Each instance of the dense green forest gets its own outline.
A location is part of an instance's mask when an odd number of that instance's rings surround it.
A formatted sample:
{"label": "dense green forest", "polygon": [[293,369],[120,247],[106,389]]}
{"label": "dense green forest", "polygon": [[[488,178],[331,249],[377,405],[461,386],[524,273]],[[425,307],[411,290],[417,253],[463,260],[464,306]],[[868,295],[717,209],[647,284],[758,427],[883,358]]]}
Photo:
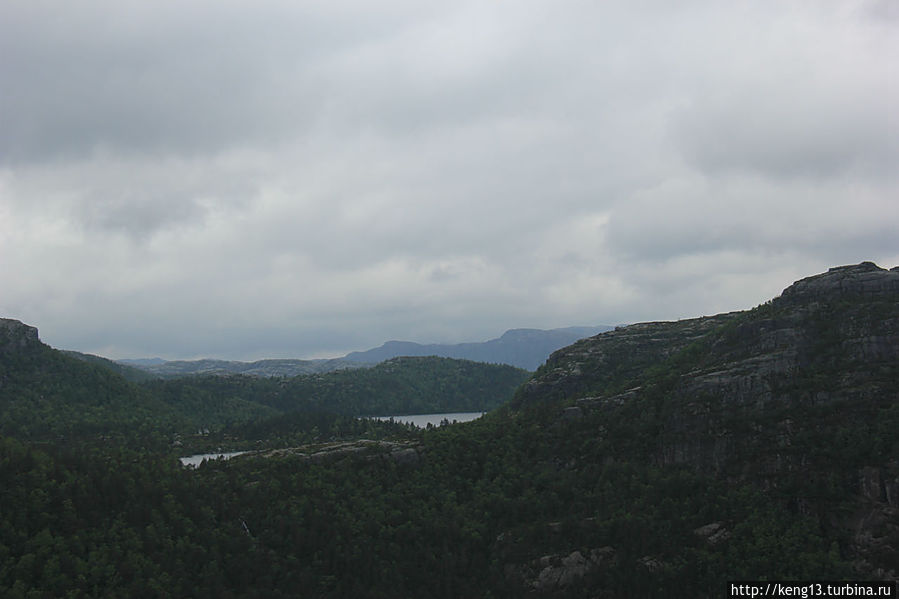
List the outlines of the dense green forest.
{"label": "dense green forest", "polygon": [[135,444],[161,446],[174,435],[185,436],[203,428],[219,438],[224,431],[243,425],[285,427],[268,422],[280,416],[297,425],[305,420],[294,413],[323,413],[346,416],[368,416],[493,410],[507,400],[530,374],[514,367],[435,357],[395,358],[369,369],[355,369],[287,378],[264,378],[242,375],[185,377],[177,379],[129,381],[109,360],[57,351],[39,342],[30,343],[13,351],[0,352],[0,433],[26,440],[64,442],[117,438]]}
{"label": "dense green forest", "polygon": [[[534,376],[438,359],[398,359],[377,368],[290,379],[218,377],[132,383],[98,363],[82,363],[0,326],[0,595],[11,597],[691,597],[720,597],[728,580],[895,579],[899,568],[899,439],[899,296],[898,273],[861,265],[797,282],[779,298],[750,311],[668,323],[646,323],[617,329],[556,352]],[[489,408],[491,412],[477,421],[429,430],[359,418],[359,414]],[[184,469],[177,456],[214,446],[240,447],[249,453]]]}
{"label": "dense green forest", "polygon": [[79,438],[126,437],[134,439],[159,436],[170,431],[189,429],[190,423],[187,419],[150,392],[128,381],[102,364],[81,361],[38,342],[29,343],[13,350],[3,344],[4,339],[0,335],[0,433],[26,440],[55,441]]}
{"label": "dense green forest", "polygon": [[[851,573],[811,518],[797,517],[749,488],[734,488],[683,469],[661,469],[624,462],[568,469],[543,460],[555,453],[556,434],[533,435],[539,414],[516,419],[500,414],[480,422],[415,435],[419,458],[408,464],[381,450],[319,462],[298,457],[243,457],[185,472],[172,458],[123,449],[70,454],[57,447],[39,450],[8,439],[3,442],[0,463],[3,505],[20,507],[3,511],[0,582],[13,598],[39,588],[49,596],[290,597],[403,597],[520,596],[516,578],[507,576],[507,563],[525,563],[540,556],[533,551],[612,548],[606,568],[592,573],[613,596],[644,596],[676,584],[684,596],[700,597],[705,589],[720,588],[725,577],[820,577]],[[739,523],[731,541],[719,547],[707,545],[692,532],[716,517]],[[650,555],[662,565],[650,573],[640,558]]]}
{"label": "dense green forest", "polygon": [[[205,424],[224,424],[223,417],[241,411],[241,406],[258,410],[260,415],[315,410],[355,416],[375,416],[426,413],[481,411],[494,409],[510,398],[515,389],[529,377],[527,371],[504,365],[492,365],[463,360],[433,357],[401,357],[383,362],[371,368],[343,370],[284,379],[254,377],[241,375],[193,377],[147,382],[144,387],[176,409],[188,412],[199,420],[206,415],[213,415],[213,421]],[[221,403],[220,414],[216,415],[209,409],[217,402]]]}

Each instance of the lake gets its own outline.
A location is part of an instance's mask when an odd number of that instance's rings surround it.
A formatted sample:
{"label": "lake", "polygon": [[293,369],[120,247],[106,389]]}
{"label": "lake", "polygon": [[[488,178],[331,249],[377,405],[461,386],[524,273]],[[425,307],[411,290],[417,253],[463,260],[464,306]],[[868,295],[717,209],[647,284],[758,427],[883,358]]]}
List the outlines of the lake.
{"label": "lake", "polygon": [[426,428],[428,424],[435,426],[439,426],[444,419],[450,423],[471,421],[480,417],[486,412],[464,412],[458,413],[424,414],[373,417],[371,418],[384,421],[392,419],[397,422],[406,423],[410,423],[420,428]]}
{"label": "lake", "polygon": [[[472,421],[482,416],[486,412],[462,412],[460,413],[422,414],[369,417],[373,419],[386,421],[392,419],[397,422],[410,423],[420,428],[426,428],[428,424],[438,426],[445,420],[451,423]],[[179,458],[182,465],[189,467],[198,467],[204,460],[226,459],[247,453],[247,451],[237,451],[235,452],[224,452],[197,454]]]}
{"label": "lake", "polygon": [[190,456],[178,458],[183,466],[196,467],[206,460],[223,459],[229,459],[235,456],[244,454],[249,452],[243,451],[238,451],[234,452],[223,452],[213,453],[197,454]]}

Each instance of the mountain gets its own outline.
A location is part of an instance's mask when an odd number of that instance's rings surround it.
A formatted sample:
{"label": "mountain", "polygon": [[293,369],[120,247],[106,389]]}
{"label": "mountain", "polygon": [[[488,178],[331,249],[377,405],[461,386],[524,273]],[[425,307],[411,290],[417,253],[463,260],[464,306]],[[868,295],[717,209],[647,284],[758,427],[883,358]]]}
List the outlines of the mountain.
{"label": "mountain", "polygon": [[[886,581],[895,589],[899,568],[899,272],[862,262],[798,280],[769,302],[750,310],[671,322],[648,322],[617,328],[558,350],[500,407],[475,421],[429,431],[377,428],[375,422],[351,417],[309,418],[295,406],[343,405],[354,414],[353,402],[371,395],[429,401],[474,363],[438,358],[401,358],[373,368],[288,379],[224,376],[151,381],[142,391],[166,406],[207,406],[204,397],[268,409],[214,440],[257,450],[185,471],[171,452],[104,443],[80,450],[50,434],[36,444],[29,428],[70,405],[64,416],[80,418],[80,406],[121,406],[124,400],[97,390],[134,387],[109,371],[42,348],[32,328],[0,320],[0,487],[7,510],[0,511],[0,595],[141,596],[148,591],[174,596],[294,596],[299,587],[308,597],[544,597],[658,597],[711,598],[731,594],[728,581]],[[465,397],[491,382],[492,374],[465,374]],[[20,439],[8,438],[11,413]],[[438,374],[427,384],[420,380],[427,371]]]}
{"label": "mountain", "polygon": [[[245,365],[240,374],[217,370],[211,360],[204,377],[195,367],[190,372],[197,375],[161,380],[141,370],[96,356],[54,349],[40,342],[37,329],[15,320],[0,319],[0,433],[31,440],[90,438],[111,434],[129,436],[139,430],[160,440],[179,432],[221,428],[296,412],[316,412],[347,416],[478,411],[491,410],[510,398],[515,390],[529,375],[526,371],[505,365],[493,365],[446,358],[428,357],[396,358],[367,369],[353,363],[353,368],[291,377],[272,378],[274,373],[291,371],[299,360],[269,360]],[[258,376],[261,368],[267,368],[265,376]]]}
{"label": "mountain", "polygon": [[138,436],[160,428],[170,431],[185,427],[187,423],[177,411],[121,376],[105,359],[82,355],[76,358],[51,348],[40,341],[37,328],[24,324],[17,320],[0,318],[0,433],[30,440],[67,439],[113,435]]}
{"label": "mountain", "polygon": [[571,344],[580,339],[601,333],[612,328],[608,326],[572,327],[547,330],[531,329],[515,329],[505,332],[501,337],[483,342],[475,342],[456,344],[421,344],[405,341],[388,341],[378,348],[347,354],[343,359],[350,362],[377,363],[394,357],[405,356],[437,356],[471,360],[480,362],[512,365],[526,370],[533,371],[542,364],[553,351]]}
{"label": "mountain", "polygon": [[[550,460],[585,475],[601,464],[630,464],[640,476],[686,470],[709,481],[709,489],[754,489],[771,509],[782,509],[795,522],[805,522],[804,552],[819,546],[823,564],[827,553],[849,560],[854,575],[893,580],[899,575],[899,423],[899,267],[888,271],[869,262],[841,267],[795,282],[776,298],[752,310],[674,322],[651,322],[622,327],[557,351],[513,399],[514,411],[540,420],[554,440]],[[579,549],[582,560],[568,560],[579,568],[576,578],[601,568],[602,546],[584,551],[574,534],[567,547],[529,547],[530,559],[510,560],[505,570],[521,585],[533,584],[552,594],[563,590],[558,581],[566,571],[563,562]],[[704,522],[693,521],[695,538],[706,539],[704,560],[727,551],[760,532],[761,521],[749,528],[723,506],[715,507],[710,495]],[[767,546],[751,559],[768,561],[769,574],[776,579],[773,555],[786,556],[786,536],[775,542],[752,541]],[[660,546],[646,556],[647,572],[658,566],[677,569],[678,556]],[[745,575],[747,566],[725,561],[734,579]],[[541,566],[540,551],[559,554]],[[837,574],[836,561],[825,572]],[[556,583],[540,584],[552,574]]]}
{"label": "mountain", "polygon": [[[583,400],[588,392],[596,391],[605,403],[618,403],[646,392],[645,386],[673,376],[665,395],[701,395],[727,398],[733,405],[758,404],[762,407],[780,405],[794,395],[800,382],[821,386],[826,377],[830,390],[808,401],[859,394],[875,380],[889,382],[878,368],[899,356],[899,324],[893,319],[899,311],[899,267],[887,271],[867,261],[857,265],[831,268],[828,272],[797,281],[776,298],[752,310],[671,322],[651,322],[619,327],[605,334],[582,340],[552,354],[533,379],[517,393],[516,404],[520,406],[533,402]],[[865,385],[853,384],[852,372],[865,380]],[[867,399],[878,387],[863,394]]]}
{"label": "mountain", "polygon": [[[417,357],[434,356],[461,359],[494,364],[505,364],[532,371],[544,362],[551,352],[579,340],[611,329],[608,325],[593,327],[570,327],[547,330],[531,329],[515,329],[507,331],[499,338],[483,342],[464,343],[452,345],[440,344],[421,344],[403,341],[389,341],[377,348],[348,354],[342,358],[305,360],[295,359],[269,359],[252,362],[233,361],[210,359],[167,361],[158,358],[116,360],[119,364],[139,369],[159,378],[172,378],[202,375],[224,375],[239,374],[262,377],[289,377],[330,372],[345,369],[366,368],[396,357]],[[137,380],[130,371],[126,371],[132,380]]]}
{"label": "mountain", "polygon": [[116,362],[127,365],[136,367],[153,366],[161,364],[167,361],[163,359],[158,357],[154,358],[123,359],[116,360]]}
{"label": "mountain", "polygon": [[126,362],[120,361],[115,361],[91,354],[87,354],[70,350],[58,350],[69,356],[82,361],[100,365],[120,375],[131,382],[141,382],[157,378],[145,370],[131,365]]}
{"label": "mountain", "polygon": [[[144,386],[167,403],[189,410],[199,418],[224,399],[271,410],[271,415],[299,412],[328,412],[353,417],[432,413],[485,411],[493,409],[510,399],[517,387],[529,377],[529,372],[506,365],[494,365],[447,358],[429,357],[403,357],[389,360],[370,368],[349,369],[282,379],[241,375],[185,377],[154,381]],[[202,423],[204,427],[220,426],[230,414],[225,411]]]}
{"label": "mountain", "polygon": [[337,358],[308,360],[292,359],[269,359],[251,362],[219,360],[212,359],[168,361],[157,359],[131,360],[117,360],[121,364],[137,368],[159,378],[173,378],[189,376],[216,375],[233,375],[238,374],[262,377],[290,377],[327,372],[350,368],[363,368],[371,365]]}

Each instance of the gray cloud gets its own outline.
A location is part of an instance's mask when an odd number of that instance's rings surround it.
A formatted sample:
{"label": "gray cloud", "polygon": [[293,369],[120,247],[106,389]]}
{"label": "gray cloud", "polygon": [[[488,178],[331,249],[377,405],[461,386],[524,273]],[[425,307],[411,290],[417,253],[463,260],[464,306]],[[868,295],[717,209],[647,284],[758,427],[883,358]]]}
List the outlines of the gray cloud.
{"label": "gray cloud", "polygon": [[888,2],[714,2],[494,3],[335,2],[315,7],[271,0],[248,6],[239,2],[80,3],[77,11],[14,0],[0,7],[0,278],[0,313],[36,324],[52,345],[122,356],[259,358],[339,353],[399,338],[427,342],[487,339],[515,326],[549,327],[683,317],[753,306],[796,279],[839,263],[875,260],[888,267],[897,263],[896,90],[889,71],[899,58],[897,24]]}
{"label": "gray cloud", "polygon": [[310,127],[310,117],[326,103],[314,66],[324,56],[383,34],[387,26],[370,13],[346,19],[273,1],[250,11],[239,3],[217,2],[161,3],[151,6],[100,1],[86,2],[60,19],[59,8],[42,3],[5,2],[0,35],[4,40],[0,76],[11,84],[3,97],[3,144],[0,151],[9,160],[39,160],[47,157],[78,158],[100,149],[120,153],[207,153],[248,142],[265,143],[289,139]]}
{"label": "gray cloud", "polygon": [[774,77],[766,72],[757,79],[750,76],[741,79],[737,84],[700,98],[682,111],[675,125],[676,136],[688,160],[704,171],[715,173],[725,171],[757,172],[776,177],[804,176],[818,178],[840,175],[849,170],[859,170],[867,174],[889,175],[894,172],[899,155],[897,122],[891,115],[893,109],[887,66],[864,73],[844,73],[843,86],[834,89],[821,71],[825,69],[854,68],[854,65],[835,65],[835,60],[805,58]]}

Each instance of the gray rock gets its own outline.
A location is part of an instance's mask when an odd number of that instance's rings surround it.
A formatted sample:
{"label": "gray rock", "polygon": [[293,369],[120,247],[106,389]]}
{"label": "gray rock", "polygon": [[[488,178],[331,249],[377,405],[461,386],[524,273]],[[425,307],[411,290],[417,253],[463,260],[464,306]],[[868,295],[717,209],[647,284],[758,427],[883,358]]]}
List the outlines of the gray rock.
{"label": "gray rock", "polygon": [[5,353],[20,351],[29,347],[40,345],[40,342],[37,328],[25,324],[17,320],[11,319],[0,318],[0,352]]}
{"label": "gray rock", "polygon": [[[555,352],[532,380],[519,391],[512,405],[558,402],[574,408],[561,408],[559,420],[576,432],[588,424],[597,444],[616,432],[615,418],[621,414],[635,415],[629,407],[640,401],[665,407],[654,424],[657,436],[646,457],[658,466],[682,465],[741,484],[746,482],[766,491],[821,468],[819,455],[806,448],[806,435],[816,427],[833,427],[838,406],[866,405],[881,410],[898,401],[894,366],[899,362],[899,266],[888,271],[868,262],[840,267],[793,283],[777,298],[753,310],[671,322],[654,322],[623,326]],[[865,573],[895,570],[899,535],[899,459],[839,473],[842,478],[857,476],[856,496],[838,510],[811,497],[794,497],[791,506],[803,515],[827,514],[829,528],[845,531],[840,540],[849,544],[849,558],[866,562]],[[718,522],[695,531],[710,544],[725,542],[731,532]],[[659,565],[651,555],[642,564],[651,570]],[[822,421],[805,421],[809,413],[826,415]],[[543,580],[550,580],[560,572],[547,570]]]}
{"label": "gray rock", "polygon": [[417,463],[420,458],[418,451],[414,448],[406,448],[404,449],[395,449],[391,451],[390,456],[397,464],[409,465]]}
{"label": "gray rock", "polygon": [[556,556],[545,556],[538,561],[542,568],[533,587],[542,591],[549,591],[568,588],[583,578],[592,565],[578,550],[564,557]]}
{"label": "gray rock", "polygon": [[783,291],[780,300],[803,301],[838,295],[885,296],[899,294],[899,271],[895,268],[888,270],[879,267],[871,262],[863,262],[859,264],[831,268],[825,273],[801,279]]}
{"label": "gray rock", "polygon": [[638,563],[648,570],[649,572],[654,573],[659,571],[663,569],[667,566],[666,562],[652,556],[644,556],[638,560]]}
{"label": "gray rock", "polygon": [[702,539],[710,545],[714,546],[721,543],[729,538],[731,534],[724,526],[721,522],[713,522],[697,528],[692,532],[697,536]]}
{"label": "gray rock", "polygon": [[598,570],[613,565],[616,553],[612,547],[606,546],[592,549],[587,557],[578,549],[566,555],[562,554],[545,555],[526,564],[504,564],[504,572],[507,580],[542,596],[549,596],[575,588],[589,575]]}

